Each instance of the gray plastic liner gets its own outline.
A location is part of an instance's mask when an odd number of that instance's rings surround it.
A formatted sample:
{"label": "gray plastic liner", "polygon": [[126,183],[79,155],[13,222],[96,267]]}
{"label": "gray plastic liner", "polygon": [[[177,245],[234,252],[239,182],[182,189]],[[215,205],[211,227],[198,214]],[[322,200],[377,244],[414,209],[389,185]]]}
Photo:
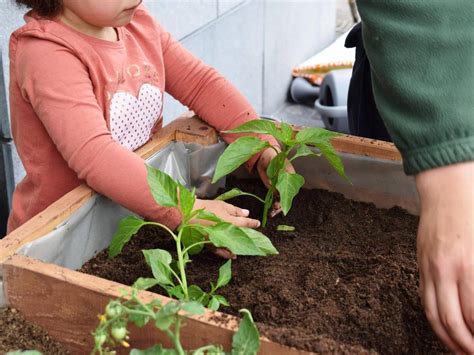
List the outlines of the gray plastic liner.
{"label": "gray plastic liner", "polygon": [[350,180],[349,182],[339,176],[326,160],[313,157],[305,157],[296,159],[293,163],[297,172],[305,177],[305,188],[317,188],[342,193],[346,198],[354,200],[373,203],[380,208],[390,208],[396,206],[400,207],[415,215],[419,215],[419,201],[413,177],[405,175],[401,161],[392,161],[357,155],[347,154],[340,154],[345,168],[346,174]]}

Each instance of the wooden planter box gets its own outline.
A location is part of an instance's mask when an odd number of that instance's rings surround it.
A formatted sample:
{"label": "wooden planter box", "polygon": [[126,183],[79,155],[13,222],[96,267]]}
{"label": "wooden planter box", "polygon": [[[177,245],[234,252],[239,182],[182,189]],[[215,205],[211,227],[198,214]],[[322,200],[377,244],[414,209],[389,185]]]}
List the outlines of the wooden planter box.
{"label": "wooden planter box", "polygon": [[[73,353],[87,353],[94,347],[91,333],[98,324],[97,315],[102,312],[109,300],[120,296],[119,289],[131,289],[121,284],[20,255],[15,254],[22,246],[39,238],[50,232],[67,219],[90,199],[94,193],[89,187],[83,185],[76,188],[19,228],[0,241],[0,276],[3,281],[3,286],[6,303],[22,312],[27,320],[46,329],[50,335],[62,343]],[[237,329],[239,318],[217,312],[208,311],[202,316],[189,318],[182,330],[182,340],[185,348],[197,348],[206,344],[220,344],[230,351],[232,336]],[[217,135],[215,131],[197,119],[188,117],[178,119],[162,129],[151,141],[136,152],[140,156],[145,159],[175,140],[200,143],[204,145],[216,143]],[[340,152],[360,157],[364,159],[391,162],[401,171],[399,153],[393,145],[389,143],[350,136],[340,136],[333,140],[334,147]],[[139,330],[132,329],[131,345],[143,349],[159,341],[170,347],[169,339],[150,325]],[[260,354],[305,354],[306,352],[281,345],[262,337]],[[369,189],[361,189],[362,199],[369,201],[384,199],[383,192],[374,193]],[[144,302],[158,297],[165,303],[170,302],[169,298],[142,290],[140,296]],[[416,207],[411,199],[406,203],[396,203],[414,211]],[[338,189],[338,185],[332,186],[324,182],[315,184],[326,189]],[[216,314],[221,314],[228,322],[216,322]],[[307,166],[300,166],[304,172]],[[345,189],[352,189],[347,183]]]}

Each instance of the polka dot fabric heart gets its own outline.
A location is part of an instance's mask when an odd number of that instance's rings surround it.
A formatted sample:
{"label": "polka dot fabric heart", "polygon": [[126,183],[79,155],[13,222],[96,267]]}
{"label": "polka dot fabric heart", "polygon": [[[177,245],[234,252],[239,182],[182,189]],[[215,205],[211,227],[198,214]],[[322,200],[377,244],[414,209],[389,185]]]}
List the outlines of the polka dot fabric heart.
{"label": "polka dot fabric heart", "polygon": [[118,92],[113,95],[110,105],[110,128],[113,138],[123,146],[132,151],[146,143],[150,138],[152,129],[161,116],[163,104],[163,96],[160,90],[155,86],[148,84],[144,84],[140,87],[138,98],[126,92]]}

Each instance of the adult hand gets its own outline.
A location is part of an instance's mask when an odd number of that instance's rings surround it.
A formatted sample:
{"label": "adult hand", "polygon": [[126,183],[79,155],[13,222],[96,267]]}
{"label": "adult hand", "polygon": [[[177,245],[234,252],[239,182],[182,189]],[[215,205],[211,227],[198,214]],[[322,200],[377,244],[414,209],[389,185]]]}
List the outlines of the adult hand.
{"label": "adult hand", "polygon": [[458,353],[474,354],[474,193],[474,161],[424,171],[416,176],[416,183],[421,203],[421,214],[417,240],[417,251],[420,274],[420,295],[426,315],[434,330],[442,340],[453,352]]}
{"label": "adult hand", "polygon": [[[268,189],[272,185],[267,175],[267,168],[270,163],[277,154],[274,148],[268,148],[264,151],[263,151],[256,165],[257,171],[261,180]],[[281,207],[279,201],[275,201],[272,210],[270,214],[272,218],[281,212]],[[290,173],[295,173],[295,169],[291,163],[287,161],[285,170]]]}

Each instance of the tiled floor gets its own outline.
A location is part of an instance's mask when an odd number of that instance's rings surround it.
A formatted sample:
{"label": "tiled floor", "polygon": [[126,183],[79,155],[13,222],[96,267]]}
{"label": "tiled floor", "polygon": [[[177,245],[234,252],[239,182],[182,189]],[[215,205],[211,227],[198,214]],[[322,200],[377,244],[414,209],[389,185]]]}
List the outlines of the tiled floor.
{"label": "tiled floor", "polygon": [[269,117],[293,124],[301,126],[312,127],[324,127],[321,117],[316,110],[312,107],[298,104],[292,102],[288,102],[283,106]]}

